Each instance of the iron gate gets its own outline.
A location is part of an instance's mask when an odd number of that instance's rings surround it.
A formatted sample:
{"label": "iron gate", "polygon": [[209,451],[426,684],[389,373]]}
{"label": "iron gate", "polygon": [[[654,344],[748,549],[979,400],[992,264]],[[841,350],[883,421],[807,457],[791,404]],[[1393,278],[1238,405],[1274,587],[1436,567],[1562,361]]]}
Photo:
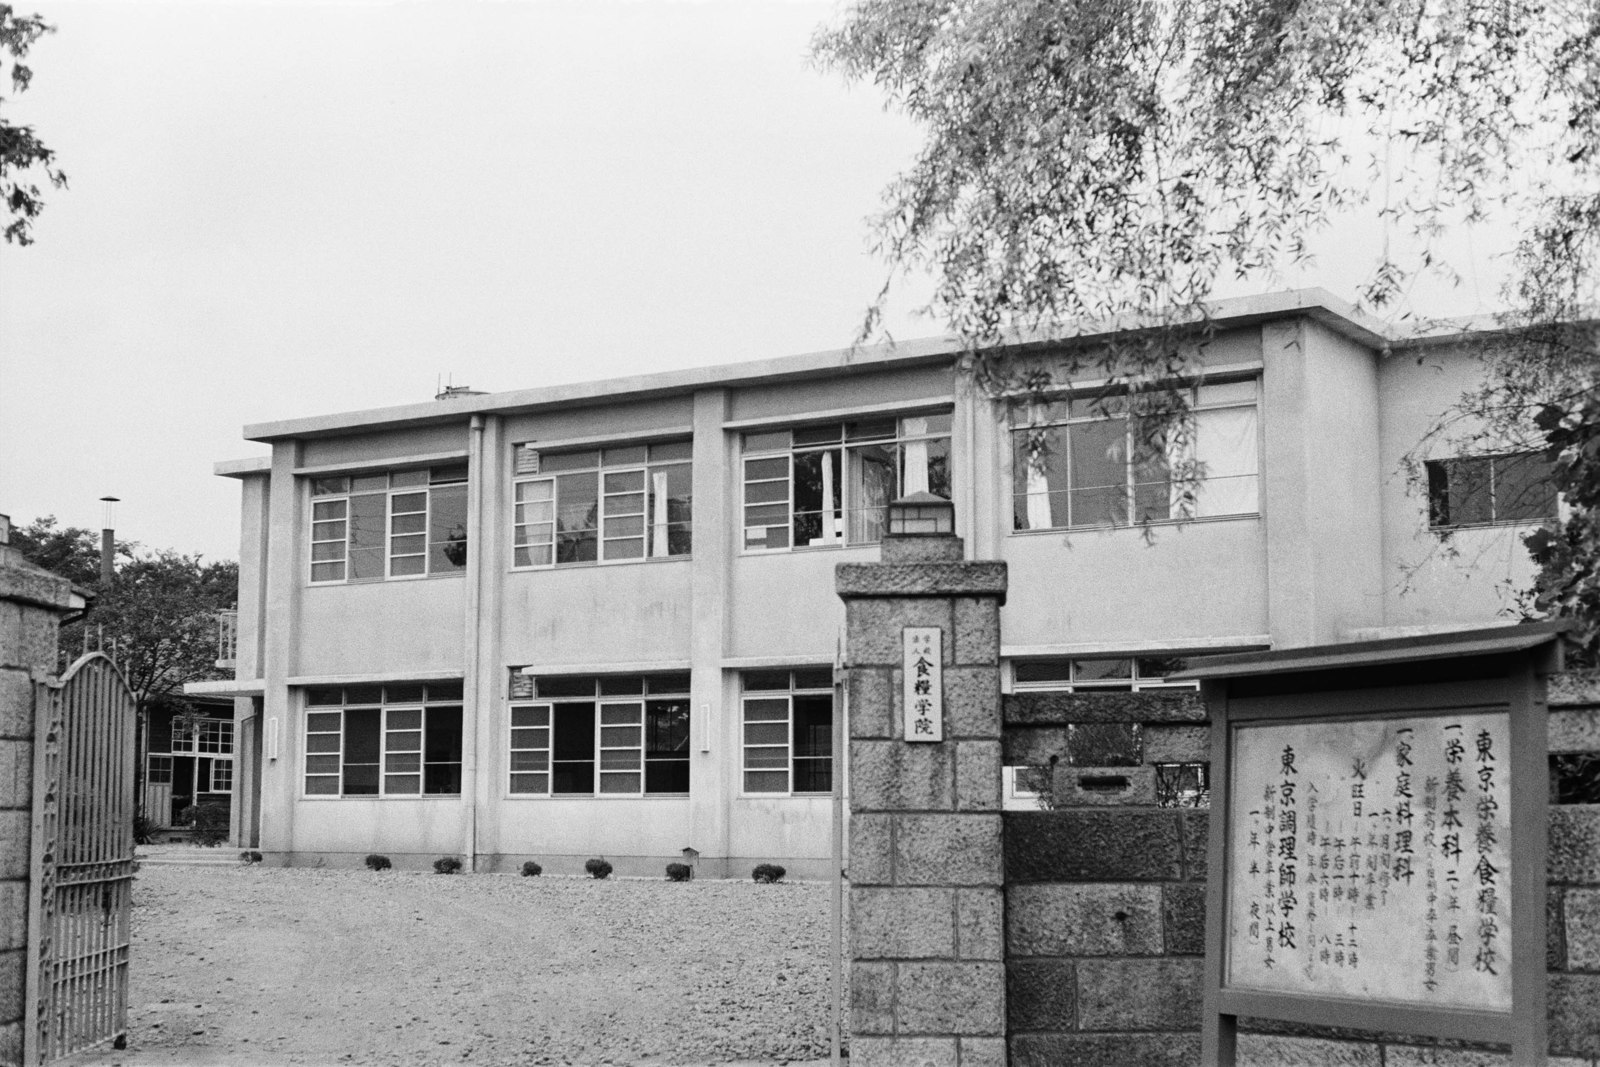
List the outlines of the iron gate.
{"label": "iron gate", "polygon": [[40,683],[36,689],[37,730],[36,735],[32,918],[30,922],[29,1003],[37,1012],[26,1033],[25,1063],[40,1064],[110,1040],[121,1046],[126,1036],[133,855],[135,700],[125,680],[110,658],[99,652],[80,657],[57,683]]}

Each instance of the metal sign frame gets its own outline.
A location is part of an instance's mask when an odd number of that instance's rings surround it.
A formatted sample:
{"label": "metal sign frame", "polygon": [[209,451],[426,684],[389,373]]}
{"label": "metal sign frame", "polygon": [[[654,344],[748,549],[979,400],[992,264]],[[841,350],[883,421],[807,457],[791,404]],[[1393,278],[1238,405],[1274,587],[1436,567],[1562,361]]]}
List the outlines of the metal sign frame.
{"label": "metal sign frame", "polygon": [[[1209,843],[1202,1049],[1203,1063],[1234,1067],[1238,1019],[1242,1016],[1511,1045],[1514,1064],[1541,1067],[1546,1061],[1546,866],[1548,784],[1545,673],[1558,668],[1560,624],[1539,624],[1465,633],[1202,659],[1184,677],[1200,679],[1211,722],[1212,796]],[[1229,838],[1235,804],[1231,771],[1236,731],[1248,726],[1407,718],[1489,712],[1509,714],[1510,871],[1511,1009],[1506,1012],[1407,1004],[1359,997],[1263,991],[1228,985],[1228,879],[1235,842]]]}

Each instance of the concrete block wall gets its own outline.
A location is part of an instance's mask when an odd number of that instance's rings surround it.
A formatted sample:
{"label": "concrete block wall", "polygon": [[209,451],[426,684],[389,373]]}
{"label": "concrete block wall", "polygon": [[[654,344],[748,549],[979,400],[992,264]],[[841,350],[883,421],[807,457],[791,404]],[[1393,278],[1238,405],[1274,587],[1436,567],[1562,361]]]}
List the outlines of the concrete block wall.
{"label": "concrete block wall", "polygon": [[19,1064],[23,1055],[23,1022],[26,1016],[26,958],[33,790],[34,681],[55,666],[59,614],[72,603],[71,583],[27,564],[15,550],[0,544],[0,1064]]}
{"label": "concrete block wall", "polygon": [[[1210,732],[1197,694],[1147,693],[1122,694],[1015,694],[1004,698],[1004,760],[1007,765],[1054,765],[1054,810],[1005,814],[1007,1026],[1012,1063],[1025,1067],[1112,1067],[1199,1063],[1208,810],[1156,807],[1150,784],[1156,763],[1207,761]],[[1600,805],[1551,805],[1549,825],[1548,898],[1548,1028],[1552,1067],[1600,1067]],[[1241,1020],[1239,1063],[1256,1067],[1504,1067],[1510,1056],[1493,1050],[1425,1045],[1412,1037]],[[1549,741],[1551,754],[1600,753],[1600,672],[1571,672],[1551,679]],[[1097,727],[1096,761],[1113,751],[1117,766],[1079,766],[1073,726]],[[1105,745],[1105,724],[1137,725],[1124,752]]]}
{"label": "concrete block wall", "polygon": [[[1002,1067],[1006,1063],[998,613],[1005,582],[1004,564],[962,563],[959,539],[886,540],[883,563],[841,565],[837,587],[846,604],[850,718],[849,787],[851,813],[849,855],[851,934],[851,1061],[859,1067]],[[904,738],[902,696],[902,630],[909,626],[938,626],[942,635],[944,740],[909,744]]]}

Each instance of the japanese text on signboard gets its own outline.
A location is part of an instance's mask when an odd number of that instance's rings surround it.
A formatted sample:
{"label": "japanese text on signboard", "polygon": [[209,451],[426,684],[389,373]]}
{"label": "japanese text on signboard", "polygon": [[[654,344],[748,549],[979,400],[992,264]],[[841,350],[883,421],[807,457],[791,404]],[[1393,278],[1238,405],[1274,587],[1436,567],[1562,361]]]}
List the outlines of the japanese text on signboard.
{"label": "japanese text on signboard", "polygon": [[1241,726],[1234,735],[1228,826],[1228,985],[1238,988],[1354,997],[1409,1004],[1510,1010],[1510,900],[1509,719],[1504,712],[1353,721]]}
{"label": "japanese text on signboard", "polygon": [[904,735],[907,742],[936,742],[942,740],[942,635],[939,627],[909,627],[904,629],[903,677]]}

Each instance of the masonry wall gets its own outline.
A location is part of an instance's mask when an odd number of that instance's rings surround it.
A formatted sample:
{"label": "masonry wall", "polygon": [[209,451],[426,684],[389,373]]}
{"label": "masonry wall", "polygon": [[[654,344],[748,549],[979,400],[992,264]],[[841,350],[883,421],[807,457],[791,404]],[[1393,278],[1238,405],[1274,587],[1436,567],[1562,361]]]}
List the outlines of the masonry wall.
{"label": "masonry wall", "polygon": [[26,958],[33,790],[34,679],[53,668],[56,658],[58,613],[71,599],[70,583],[25,564],[16,551],[0,544],[0,1064],[20,1064],[23,1052],[23,1021],[26,1016]]}
{"label": "masonry wall", "polygon": [[[1015,694],[1004,698],[1006,764],[1054,766],[1054,810],[1005,814],[1007,1027],[1011,1062],[1022,1067],[1138,1067],[1199,1063],[1208,809],[1160,806],[1155,764],[1207,761],[1210,732],[1198,694],[1144,693],[1111,694]],[[1551,1063],[1557,1067],[1600,1064],[1600,804],[1551,804],[1549,823],[1548,900],[1548,1020]],[[1425,1067],[1498,1067],[1510,1057],[1490,1050],[1421,1045],[1416,1037],[1241,1021],[1239,1063],[1256,1067]],[[1550,753],[1600,753],[1600,672],[1559,675],[1551,684]]]}

